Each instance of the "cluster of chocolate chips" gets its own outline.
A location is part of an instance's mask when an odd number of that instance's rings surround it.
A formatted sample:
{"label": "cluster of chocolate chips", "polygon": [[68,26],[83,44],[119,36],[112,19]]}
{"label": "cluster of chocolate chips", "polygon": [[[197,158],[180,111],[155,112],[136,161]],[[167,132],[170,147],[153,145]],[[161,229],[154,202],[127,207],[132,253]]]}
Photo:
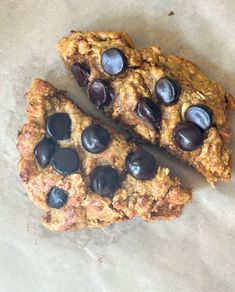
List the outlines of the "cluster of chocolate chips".
{"label": "cluster of chocolate chips", "polygon": [[[88,94],[91,101],[95,106],[99,107],[108,106],[114,98],[114,93],[112,88],[108,80],[100,79],[96,79],[88,85],[90,70],[87,64],[83,63],[75,63],[71,66],[71,70],[80,86],[84,87],[88,86]],[[109,48],[102,53],[101,60],[101,65],[104,71],[108,74],[114,76],[118,75],[122,73],[126,70],[128,66],[128,62],[126,57],[120,49],[114,48]],[[136,106],[135,112],[139,117],[153,125],[155,129],[159,130],[161,122],[161,111],[159,105],[150,99],[146,97],[142,97]],[[161,82],[159,82],[158,87],[155,89],[159,92],[165,90],[161,88]],[[170,100],[165,101],[170,105]],[[171,86],[171,82],[168,85],[169,89]],[[175,92],[177,89],[175,86]]]}
{"label": "cluster of chocolate chips", "polygon": [[[111,197],[120,186],[121,179],[117,170],[113,168],[109,165],[105,165],[96,167],[92,172],[90,176],[90,187],[92,191],[103,196]],[[154,157],[149,153],[143,150],[138,150],[129,154],[126,159],[126,168],[129,173],[134,177],[138,179],[143,180],[153,178],[156,173],[156,163]],[[110,141],[110,135],[106,129],[99,125],[91,125],[84,130],[81,136],[81,141],[84,148],[89,152],[95,154],[102,152],[106,149]]]}
{"label": "cluster of chocolate chips", "polygon": [[[137,116],[143,120],[151,124],[155,129],[159,131],[161,126],[161,121],[162,115],[159,103],[168,106],[177,103],[178,100],[181,93],[181,87],[178,81],[171,77],[166,76],[161,78],[156,82],[153,94],[155,101],[151,100],[151,98],[142,96],[138,102],[134,110]],[[190,107],[185,113],[184,122],[178,124],[174,130],[173,138],[179,148],[185,151],[192,151],[201,146],[205,137],[205,132],[212,124],[212,113],[211,109],[204,105],[199,104]],[[88,86],[90,73],[90,67],[85,63],[76,63],[72,65],[71,69],[79,85],[83,87],[89,86],[88,87],[88,92],[91,102],[98,107],[108,106],[114,98],[114,92],[108,80],[98,79],[95,80]],[[109,48],[102,53],[101,60],[101,66],[106,73],[112,76],[116,76],[124,72],[128,66],[128,60],[121,50],[117,48]]]}
{"label": "cluster of chocolate chips", "polygon": [[135,113],[142,119],[153,125],[156,130],[160,130],[161,126],[161,120],[162,116],[161,109],[159,104],[163,104],[167,106],[175,103],[178,101],[180,93],[181,93],[181,89],[178,82],[174,79],[169,77],[160,78],[155,84],[154,95],[155,102],[149,98],[145,97],[141,97],[139,102],[137,104],[135,109]]}
{"label": "cluster of chocolate chips", "polygon": [[[90,74],[90,70],[89,66],[85,63],[75,63],[71,66],[71,70],[76,79],[78,83],[81,87],[88,87],[88,92],[90,99],[93,104],[98,107],[108,106],[113,99],[114,95],[113,94],[113,90],[108,80],[100,79],[96,79],[88,86],[89,78]],[[101,65],[104,71],[108,74],[114,76],[118,75],[122,73],[126,70],[128,66],[128,62],[126,57],[120,49],[116,48],[109,48],[102,53],[101,60]]]}
{"label": "cluster of chocolate chips", "polygon": [[[185,151],[192,151],[196,149],[201,146],[205,137],[205,131],[211,127],[212,123],[213,112],[211,110],[208,106],[201,104],[197,104],[189,107],[185,113],[184,118],[185,122],[179,123],[174,130],[173,138],[178,147]],[[157,102],[166,106],[169,106],[177,102],[181,93],[181,89],[180,85],[177,80],[170,77],[163,77],[158,80],[155,85],[155,89],[154,96]],[[144,120],[150,123],[158,130],[160,129],[161,121],[161,110],[158,104],[157,104],[148,98],[140,98],[140,100],[137,104],[135,111],[138,116]]]}
{"label": "cluster of chocolate chips", "polygon": [[[39,165],[45,167],[50,164],[55,171],[65,176],[74,173],[79,169],[80,161],[78,153],[73,149],[68,147],[64,148],[60,147],[57,142],[63,140],[70,139],[71,135],[71,121],[69,115],[66,113],[56,113],[46,118],[46,136],[35,147],[34,153]],[[112,197],[116,190],[120,187],[121,179],[118,171],[109,165],[95,167],[90,176],[90,187],[92,191],[100,195],[112,198]],[[154,157],[149,153],[143,150],[139,150],[128,154],[126,161],[126,170],[134,177],[141,180],[152,179],[156,173],[156,163]],[[103,152],[108,146],[110,142],[110,134],[105,128],[97,124],[92,124],[83,130],[81,134],[81,142],[84,149],[90,153],[95,154]],[[52,208],[60,208],[64,206],[68,199],[68,192],[60,188],[53,186],[47,196],[47,204]]]}
{"label": "cluster of chocolate chips", "polygon": [[[90,187],[92,191],[98,194],[112,198],[115,191],[119,188],[121,183],[121,179],[119,174],[116,169],[113,168],[109,165],[105,165],[103,166],[99,166],[95,168],[92,172],[90,176]],[[154,157],[148,152],[144,150],[138,150],[128,154],[125,161],[126,165],[126,170],[135,178],[141,180],[146,180],[151,179],[155,176],[157,168],[156,162]]]}
{"label": "cluster of chocolate chips", "polygon": [[184,115],[185,122],[179,123],[176,127],[174,131],[174,139],[177,144],[182,150],[187,151],[192,151],[196,149],[201,146],[205,137],[205,131],[209,129],[212,126],[213,114],[212,110],[208,106],[201,104],[197,104],[189,107],[186,111]]}
{"label": "cluster of chocolate chips", "polygon": [[[196,104],[198,105],[193,105],[188,108],[184,115],[184,120],[186,121],[180,123],[175,127],[173,136],[174,140],[178,147],[185,151],[192,151],[196,149],[202,145],[205,135],[205,131],[211,127],[213,114],[210,108],[205,105],[201,104]],[[177,80],[169,77],[165,77],[160,79],[156,82],[155,89],[155,95],[158,100],[166,106],[171,105],[177,102],[181,93],[181,89],[180,85]]]}
{"label": "cluster of chocolate chips", "polygon": [[80,161],[78,153],[74,149],[68,148],[60,148],[57,142],[63,140],[69,139],[71,134],[71,121],[69,115],[65,113],[55,113],[47,118],[46,123],[46,131],[47,137],[45,137],[39,142],[35,148],[34,152],[38,162],[40,166],[45,167],[50,163],[54,170],[63,175],[68,175],[78,170]]}
{"label": "cluster of chocolate chips", "polygon": [[[101,65],[104,71],[108,74],[114,76],[118,75],[122,73],[126,70],[128,66],[128,62],[126,57],[120,49],[116,48],[110,48],[106,50],[102,53],[101,60]],[[81,87],[85,87],[88,85],[90,73],[90,69],[86,62],[82,62],[84,63],[76,63],[72,64],[71,69],[72,72],[75,77],[76,80]],[[103,85],[98,85],[98,86],[94,84],[94,88],[93,90],[101,91],[106,94],[107,92],[107,85],[104,80],[96,80],[98,81],[102,84],[103,81]],[[97,89],[95,88],[98,87]]]}
{"label": "cluster of chocolate chips", "polygon": [[[69,139],[71,134],[71,121],[68,114],[64,113],[55,113],[47,118],[46,123],[46,132],[47,136],[42,139],[36,146],[34,150],[34,153],[39,165],[42,167],[46,167],[50,163],[54,170],[63,175],[68,175],[72,173],[77,171],[79,167],[80,161],[78,153],[74,149],[68,148],[60,148],[57,142],[63,140]],[[47,196],[47,204],[52,208],[59,208],[63,207],[66,203],[68,199],[68,192],[60,188],[56,187],[52,187],[50,191]]]}

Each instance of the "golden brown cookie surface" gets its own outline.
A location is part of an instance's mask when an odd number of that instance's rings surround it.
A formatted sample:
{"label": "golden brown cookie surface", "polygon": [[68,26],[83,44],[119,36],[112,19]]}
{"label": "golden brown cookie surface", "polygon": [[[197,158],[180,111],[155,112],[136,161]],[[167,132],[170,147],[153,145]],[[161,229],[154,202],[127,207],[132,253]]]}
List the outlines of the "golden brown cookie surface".
{"label": "golden brown cookie surface", "polygon": [[[192,165],[206,177],[208,181],[212,184],[219,180],[229,181],[231,177],[231,152],[229,145],[231,132],[229,124],[227,110],[235,108],[235,101],[220,85],[208,79],[202,71],[189,61],[173,55],[163,55],[158,47],[152,47],[138,51],[134,47],[127,33],[107,32],[73,32],[70,36],[62,38],[58,43],[58,50],[65,64],[73,73],[77,80],[85,77],[89,95],[91,100],[96,106],[101,107],[114,118],[119,120],[126,126],[132,129],[139,137],[152,143],[157,143],[176,156]],[[81,64],[86,64],[87,71],[85,75],[83,68],[78,69]],[[75,63],[78,70],[72,70]]]}
{"label": "golden brown cookie surface", "polygon": [[[17,146],[20,153],[19,172],[28,195],[32,201],[47,213],[43,217],[43,224],[50,229],[61,231],[71,229],[75,230],[85,227],[100,227],[118,221],[124,221],[139,215],[143,220],[171,219],[179,216],[184,205],[191,201],[191,191],[181,187],[178,179],[170,179],[169,170],[160,168],[156,169],[154,177],[148,180],[138,180],[126,172],[126,156],[138,150],[136,146],[126,142],[122,136],[116,134],[110,129],[93,120],[76,108],[74,104],[48,82],[36,79],[33,83],[31,88],[27,93],[27,121],[19,133]],[[105,129],[101,141],[106,141],[105,131],[109,136],[109,141],[102,144],[98,143],[94,145],[81,138],[82,134],[86,130],[89,138],[93,133],[90,129],[94,124]],[[101,167],[104,172],[108,164],[111,168],[104,174],[112,180],[111,186],[108,182],[104,187],[97,179],[92,181],[92,174],[97,167]],[[114,187],[116,174],[120,182],[112,193],[108,190]],[[109,195],[103,195],[106,191]],[[113,174],[111,169],[115,170]]]}

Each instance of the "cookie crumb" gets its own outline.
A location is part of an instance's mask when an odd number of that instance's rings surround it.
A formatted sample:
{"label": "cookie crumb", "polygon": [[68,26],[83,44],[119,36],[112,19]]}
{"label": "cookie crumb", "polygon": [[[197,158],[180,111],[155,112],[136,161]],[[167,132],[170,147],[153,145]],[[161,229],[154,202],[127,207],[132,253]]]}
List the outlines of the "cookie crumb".
{"label": "cookie crumb", "polygon": [[104,263],[103,262],[103,258],[102,257],[98,257],[97,260],[99,263],[100,264]]}
{"label": "cookie crumb", "polygon": [[175,15],[174,11],[172,11],[168,13],[168,16],[171,16]]}

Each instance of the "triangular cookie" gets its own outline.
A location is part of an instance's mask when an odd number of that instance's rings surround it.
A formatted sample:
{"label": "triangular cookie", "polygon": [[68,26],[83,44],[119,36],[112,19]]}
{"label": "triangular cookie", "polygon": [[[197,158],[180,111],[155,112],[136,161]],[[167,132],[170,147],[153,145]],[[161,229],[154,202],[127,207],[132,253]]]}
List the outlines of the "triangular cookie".
{"label": "triangular cookie", "polygon": [[152,47],[138,51],[126,33],[110,32],[73,32],[70,36],[62,38],[58,43],[58,50],[65,64],[73,73],[79,85],[85,87],[92,102],[123,124],[144,140],[161,146],[174,155],[192,165],[207,178],[212,185],[218,180],[229,181],[231,177],[231,152],[229,145],[231,131],[230,131],[227,112],[228,108],[235,109],[235,101],[220,85],[210,80],[194,65],[189,61],[173,55],[163,55],[158,47]]}
{"label": "triangular cookie", "polygon": [[82,112],[60,91],[47,82],[36,78],[27,94],[27,121],[19,132],[17,146],[20,153],[19,172],[30,200],[47,212],[42,221],[47,228],[61,231],[71,229],[75,230],[85,227],[101,227],[114,222],[127,220],[137,216],[147,221],[172,219],[179,216],[184,205],[191,201],[191,190],[182,188],[178,179],[170,178],[168,169],[158,167],[154,157],[149,153],[132,144],[125,141],[124,137],[86,115]]}

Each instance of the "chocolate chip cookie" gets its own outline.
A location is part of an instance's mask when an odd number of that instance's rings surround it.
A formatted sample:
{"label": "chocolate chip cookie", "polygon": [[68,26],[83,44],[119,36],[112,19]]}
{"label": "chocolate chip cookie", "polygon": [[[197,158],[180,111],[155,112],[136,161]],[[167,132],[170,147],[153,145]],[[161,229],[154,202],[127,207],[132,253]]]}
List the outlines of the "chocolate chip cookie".
{"label": "chocolate chip cookie", "polygon": [[[45,212],[42,221],[47,228],[60,231],[69,230],[77,230],[84,227],[101,227],[115,222],[127,220],[137,216],[147,221],[172,219],[179,216],[184,206],[191,201],[191,190],[181,187],[178,178],[170,178],[168,169],[161,168],[150,153],[143,150],[131,143],[127,143],[122,136],[86,115],[59,91],[48,82],[38,79],[33,81],[32,86],[26,95],[27,101],[27,120],[19,133],[17,146],[20,153],[19,172],[29,198]],[[115,75],[124,70],[127,61],[119,50],[109,52],[103,60],[106,71]],[[90,73],[85,63],[79,67],[73,67],[80,85],[85,86]],[[110,96],[109,90],[103,85],[100,90],[102,97],[102,92]],[[110,67],[109,59],[115,57],[115,67]]]}
{"label": "chocolate chip cookie", "polygon": [[136,50],[130,38],[126,33],[110,32],[77,32],[73,31],[70,36],[62,38],[58,43],[58,50],[65,64],[72,72],[79,85],[86,88],[89,97],[92,103],[101,108],[125,126],[132,130],[134,134],[151,143],[158,144],[165,149],[193,166],[207,178],[212,185],[218,180],[229,181],[231,177],[231,152],[229,145],[231,132],[229,125],[227,109],[235,109],[235,101],[220,85],[208,79],[202,71],[189,61],[173,55],[163,55],[159,48],[154,46],[146,49]]}

